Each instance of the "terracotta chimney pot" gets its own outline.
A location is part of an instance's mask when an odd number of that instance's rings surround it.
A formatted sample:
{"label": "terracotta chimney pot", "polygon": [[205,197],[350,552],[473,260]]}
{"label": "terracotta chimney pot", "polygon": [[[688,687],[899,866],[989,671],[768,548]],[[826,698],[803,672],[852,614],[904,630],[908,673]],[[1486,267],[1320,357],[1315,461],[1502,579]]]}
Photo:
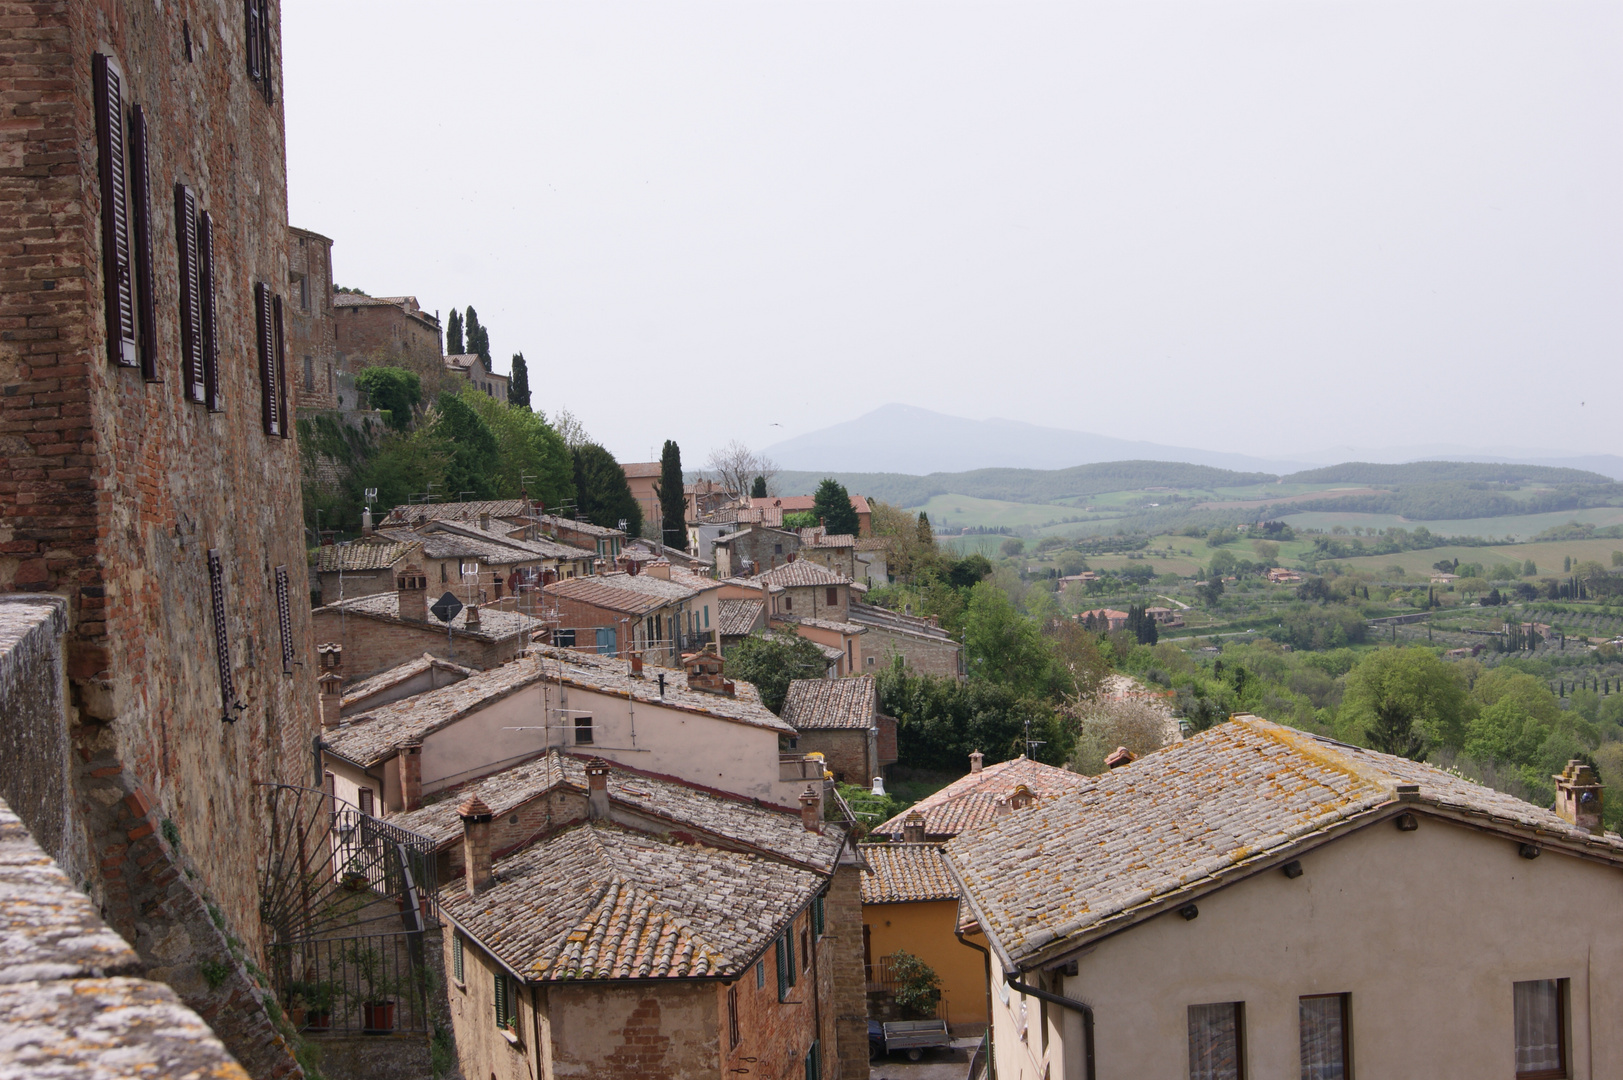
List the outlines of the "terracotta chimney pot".
{"label": "terracotta chimney pot", "polygon": [[983,763],[984,757],[983,753],[977,750],[973,752],[969,755],[970,761],[970,770],[971,774],[977,774],[983,771]]}
{"label": "terracotta chimney pot", "polygon": [[805,828],[810,832],[822,833],[821,797],[809,784],[799,797],[802,820]]}
{"label": "terracotta chimney pot", "polygon": [[914,810],[903,820],[903,841],[910,843],[923,843],[926,838],[926,821],[920,812]]}
{"label": "terracotta chimney pot", "polygon": [[600,758],[593,758],[588,763],[585,770],[588,780],[588,817],[593,820],[606,820],[609,816],[609,797],[607,789],[607,781],[611,766],[608,762]]}
{"label": "terracotta chimney pot", "polygon": [[458,812],[463,822],[464,834],[464,854],[466,870],[466,886],[469,896],[477,895],[490,887],[493,881],[490,834],[493,811],[475,793],[458,806]]}

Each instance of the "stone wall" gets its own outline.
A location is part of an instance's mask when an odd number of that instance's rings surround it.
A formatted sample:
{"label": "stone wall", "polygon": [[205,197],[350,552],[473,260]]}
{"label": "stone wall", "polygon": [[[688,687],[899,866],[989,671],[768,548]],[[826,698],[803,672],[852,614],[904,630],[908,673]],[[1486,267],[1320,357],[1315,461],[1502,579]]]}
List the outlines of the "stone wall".
{"label": "stone wall", "polygon": [[801,753],[819,752],[824,755],[826,767],[834,772],[837,781],[865,786],[870,785],[876,765],[870,760],[868,731],[862,730],[841,730],[813,729],[799,733],[796,748]]}
{"label": "stone wall", "polygon": [[864,666],[868,674],[890,663],[893,656],[900,655],[910,670],[922,674],[960,676],[960,646],[955,642],[899,632],[878,625],[862,623],[868,628],[863,640]]}
{"label": "stone wall", "polygon": [[[517,635],[499,641],[455,631],[449,642],[444,626],[427,623],[409,623],[373,618],[351,612],[343,616],[334,608],[321,608],[312,613],[315,638],[321,642],[343,643],[343,674],[347,682],[362,680],[406,661],[419,658],[426,652],[467,667],[487,670],[510,660],[525,644]],[[311,702],[315,700],[315,691],[312,687]]]}
{"label": "stone wall", "polygon": [[[288,378],[298,383],[300,409],[316,411],[338,408],[339,375],[331,291],[331,239],[306,230],[290,228],[287,243],[289,270],[289,302],[287,306],[287,334]],[[354,408],[355,402],[352,395],[349,404]]]}
{"label": "stone wall", "polygon": [[833,980],[830,1002],[834,1016],[835,1044],[829,1055],[832,1065],[824,1074],[832,1080],[864,1080],[868,1075],[867,1008],[860,894],[860,861],[848,852],[843,855],[829,888],[825,905]]}
{"label": "stone wall", "polygon": [[353,296],[339,293],[334,300],[333,324],[337,356],[341,367],[353,373],[369,366],[382,365],[399,366],[417,372],[423,380],[425,394],[432,396],[442,384],[453,387],[455,378],[444,367],[441,333],[429,314],[407,309],[396,304],[370,302],[357,305]]}
{"label": "stone wall", "polygon": [[21,810],[32,836],[74,880],[85,881],[90,875],[90,858],[83,829],[78,824],[70,763],[66,713],[63,641],[67,626],[67,603],[60,596],[24,595],[0,596],[0,742],[0,798]]}

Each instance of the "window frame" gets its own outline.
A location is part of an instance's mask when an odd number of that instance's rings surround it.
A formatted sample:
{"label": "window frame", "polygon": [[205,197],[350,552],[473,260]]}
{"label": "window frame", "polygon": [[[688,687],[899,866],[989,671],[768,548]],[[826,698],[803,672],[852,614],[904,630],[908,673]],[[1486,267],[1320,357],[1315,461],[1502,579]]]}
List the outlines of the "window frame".
{"label": "window frame", "polygon": [[730,1050],[737,1050],[742,1044],[739,1017],[738,988],[736,984],[727,988],[728,1032]]}
{"label": "window frame", "polygon": [[460,934],[453,932],[452,937],[452,976],[454,981],[460,989],[465,989],[466,982],[465,975],[465,948],[463,940]]}
{"label": "window frame", "polygon": [[[1560,1063],[1556,1069],[1537,1069],[1523,1070],[1517,1067],[1514,1074],[1516,1080],[1566,1080],[1571,1074],[1571,1059],[1568,1028],[1570,1013],[1568,1001],[1569,980],[1564,978],[1549,979],[1517,980],[1513,983],[1513,1040],[1519,1037],[1520,1023],[1514,1012],[1514,996],[1515,986],[1533,983],[1553,983],[1555,987],[1556,1025],[1557,1044]],[[1516,1042],[1516,1052],[1520,1052],[1520,1043]]]}
{"label": "window frame", "polygon": [[[1314,1000],[1337,999],[1339,1003],[1339,1030],[1341,1045],[1341,1077],[1345,1080],[1352,1080],[1352,1061],[1350,992],[1340,992],[1299,995],[1299,1053],[1303,1029],[1301,1008],[1303,1003]],[[1303,1062],[1303,1075],[1306,1076],[1306,1066]]]}
{"label": "window frame", "polygon": [[826,589],[826,605],[830,607],[837,607],[839,604],[837,587],[829,585]]}
{"label": "window frame", "polygon": [[[1187,1007],[1190,1013],[1195,1009],[1209,1009],[1224,1006],[1230,1008],[1234,1029],[1235,1059],[1235,1069],[1232,1080],[1246,1080],[1248,1074],[1246,1058],[1246,1042],[1245,1001],[1231,1001],[1229,1002],[1206,1002],[1194,1003]],[[1207,1080],[1211,1073],[1196,1073],[1194,1057],[1195,1048],[1192,1039],[1189,1044],[1190,1058],[1189,1074],[1193,1080]]]}
{"label": "window frame", "polygon": [[[594,745],[595,731],[592,715],[577,715],[573,718],[574,746],[589,746]],[[584,738],[581,736],[584,731]]]}

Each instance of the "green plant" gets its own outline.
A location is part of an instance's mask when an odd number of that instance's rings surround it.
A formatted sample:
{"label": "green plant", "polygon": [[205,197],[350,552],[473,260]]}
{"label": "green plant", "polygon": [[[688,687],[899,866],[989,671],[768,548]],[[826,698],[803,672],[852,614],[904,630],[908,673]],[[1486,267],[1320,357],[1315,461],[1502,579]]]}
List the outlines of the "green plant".
{"label": "green plant", "polygon": [[452,1074],[456,1070],[457,1060],[453,1031],[449,1028],[436,1025],[430,1044],[430,1064],[433,1077],[438,1078]]}
{"label": "green plant", "polygon": [[934,970],[918,957],[904,950],[897,950],[890,957],[896,988],[893,995],[898,1008],[916,1019],[926,1019],[934,1016],[941,997],[940,979]]}
{"label": "green plant", "polygon": [[211,902],[207,904],[207,909],[210,917],[217,929],[225,930],[225,921],[223,915],[218,907]]}
{"label": "green plant", "polygon": [[198,968],[211,990],[218,990],[229,978],[231,971],[230,966],[217,960],[205,959],[198,964]]}
{"label": "green plant", "polygon": [[310,1012],[315,1013],[331,1012],[335,995],[335,985],[329,981],[318,981],[310,982],[294,981],[287,984],[285,991],[289,1000],[289,1008],[301,1005]]}
{"label": "green plant", "polygon": [[403,988],[399,980],[391,975],[387,970],[383,953],[378,948],[352,943],[343,949],[342,962],[354,971],[360,990],[358,1003],[369,1004],[387,1001],[400,994]]}
{"label": "green plant", "polygon": [[175,822],[168,818],[164,818],[161,823],[160,830],[163,836],[170,846],[178,850],[181,842],[178,828]]}

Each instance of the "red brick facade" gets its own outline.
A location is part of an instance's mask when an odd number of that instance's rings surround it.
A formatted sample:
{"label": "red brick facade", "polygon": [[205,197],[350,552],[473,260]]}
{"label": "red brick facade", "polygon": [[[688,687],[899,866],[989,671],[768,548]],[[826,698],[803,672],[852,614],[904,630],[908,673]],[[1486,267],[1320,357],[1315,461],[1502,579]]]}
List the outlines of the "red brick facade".
{"label": "red brick facade", "polygon": [[357,407],[352,393],[343,406],[339,406],[339,372],[331,291],[331,239],[307,230],[290,227],[287,244],[289,275],[287,314],[288,379],[296,384],[300,410],[315,411]]}
{"label": "red brick facade", "polygon": [[449,638],[444,626],[425,622],[412,624],[390,619],[378,619],[325,606],[311,614],[314,637],[322,643],[334,642],[343,645],[343,676],[347,682],[358,681],[428,653],[477,670],[489,670],[511,659],[527,645],[520,635],[499,640],[484,635],[474,636],[460,630],[453,631]]}
{"label": "red brick facade", "polygon": [[[268,831],[263,800],[251,796],[258,781],[308,782],[316,719],[296,450],[293,440],[266,434],[256,284],[285,301],[289,282],[279,28],[275,3],[266,6],[272,61],[268,77],[248,77],[244,9],[185,0],[163,5],[0,1],[0,98],[7,104],[0,156],[0,589],[51,592],[68,599],[69,730],[79,757],[127,772],[159,817],[173,821],[181,850],[251,956],[260,950],[257,859]],[[176,184],[210,223],[213,292],[183,288],[181,239]],[[217,355],[216,405],[189,400],[180,358],[200,325],[211,329]],[[104,257],[103,168],[128,198],[127,265],[109,282]],[[118,117],[128,150],[115,161],[100,146],[94,73],[100,55],[119,76]],[[133,280],[133,329],[110,335],[107,289]],[[144,121],[148,196],[141,207],[138,119]],[[201,296],[206,323],[183,317],[183,297]],[[216,631],[228,654],[229,702],[216,659]],[[81,822],[95,851],[104,847],[88,808]],[[105,871],[86,882],[99,901],[109,896]],[[210,552],[218,552],[220,596],[211,588]],[[278,616],[278,592],[288,595],[285,624]],[[123,873],[157,873],[145,863]]]}
{"label": "red brick facade", "polygon": [[352,373],[368,366],[387,364],[409,368],[423,377],[425,389],[432,391],[446,376],[442,358],[441,331],[437,315],[420,310],[414,297],[372,298],[345,293],[334,296],[334,329],[337,354],[342,368]]}

